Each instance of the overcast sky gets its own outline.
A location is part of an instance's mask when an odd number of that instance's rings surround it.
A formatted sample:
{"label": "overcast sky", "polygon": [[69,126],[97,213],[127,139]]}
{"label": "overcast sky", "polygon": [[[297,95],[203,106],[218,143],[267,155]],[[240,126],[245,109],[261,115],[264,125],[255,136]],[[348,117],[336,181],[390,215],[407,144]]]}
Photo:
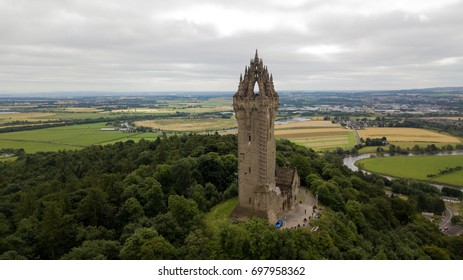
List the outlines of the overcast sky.
{"label": "overcast sky", "polygon": [[233,0],[73,0],[0,0],[0,93],[68,91],[115,91],[119,92],[158,91],[236,91],[241,73],[257,49],[273,76],[277,90],[336,90],[420,88],[443,86],[463,86],[463,0]]}

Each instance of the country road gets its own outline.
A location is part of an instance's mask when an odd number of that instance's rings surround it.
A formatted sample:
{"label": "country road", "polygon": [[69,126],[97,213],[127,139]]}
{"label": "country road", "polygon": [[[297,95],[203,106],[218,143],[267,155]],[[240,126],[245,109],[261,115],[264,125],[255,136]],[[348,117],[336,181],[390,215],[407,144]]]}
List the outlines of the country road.
{"label": "country road", "polygon": [[451,223],[450,221],[453,216],[453,210],[451,208],[447,207],[446,208],[444,212],[444,216],[443,214],[442,220],[439,224],[439,228],[442,229],[451,225]]}

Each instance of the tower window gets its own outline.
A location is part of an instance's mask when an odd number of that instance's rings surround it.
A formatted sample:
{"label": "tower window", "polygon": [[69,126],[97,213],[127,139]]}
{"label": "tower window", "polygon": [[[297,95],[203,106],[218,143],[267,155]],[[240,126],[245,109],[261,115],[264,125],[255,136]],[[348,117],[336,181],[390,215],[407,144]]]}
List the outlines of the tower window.
{"label": "tower window", "polygon": [[249,142],[251,142],[251,136],[250,135],[248,136]]}
{"label": "tower window", "polygon": [[249,197],[249,204],[251,204],[251,197]]}
{"label": "tower window", "polygon": [[249,167],[249,172],[247,173],[251,173],[251,167]]}

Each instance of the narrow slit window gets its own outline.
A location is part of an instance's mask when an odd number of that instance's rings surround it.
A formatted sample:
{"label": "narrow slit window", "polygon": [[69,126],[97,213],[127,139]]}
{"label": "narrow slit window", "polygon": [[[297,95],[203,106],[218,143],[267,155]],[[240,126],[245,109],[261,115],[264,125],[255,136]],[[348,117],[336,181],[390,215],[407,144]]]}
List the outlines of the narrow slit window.
{"label": "narrow slit window", "polygon": [[249,142],[251,142],[251,136],[250,135],[248,136]]}
{"label": "narrow slit window", "polygon": [[249,204],[251,204],[251,197],[249,197]]}
{"label": "narrow slit window", "polygon": [[251,173],[251,167],[249,167],[249,172],[247,173]]}

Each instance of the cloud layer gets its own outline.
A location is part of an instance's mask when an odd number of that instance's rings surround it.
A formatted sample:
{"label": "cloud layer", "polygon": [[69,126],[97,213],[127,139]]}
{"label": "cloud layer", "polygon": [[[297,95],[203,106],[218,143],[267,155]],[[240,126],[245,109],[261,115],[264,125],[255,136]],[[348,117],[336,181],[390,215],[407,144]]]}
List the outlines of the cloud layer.
{"label": "cloud layer", "polygon": [[343,1],[337,0],[286,1],[270,0],[239,1],[211,0],[190,1],[182,0],[157,1],[141,0],[80,0],[14,0],[0,0],[0,93],[62,91],[143,91],[210,90],[233,91],[237,88],[239,74],[257,49],[274,76],[277,90],[370,89],[420,88],[438,86],[461,86],[463,75],[463,34],[460,29],[463,24],[463,1],[453,0],[364,1],[356,0]]}

